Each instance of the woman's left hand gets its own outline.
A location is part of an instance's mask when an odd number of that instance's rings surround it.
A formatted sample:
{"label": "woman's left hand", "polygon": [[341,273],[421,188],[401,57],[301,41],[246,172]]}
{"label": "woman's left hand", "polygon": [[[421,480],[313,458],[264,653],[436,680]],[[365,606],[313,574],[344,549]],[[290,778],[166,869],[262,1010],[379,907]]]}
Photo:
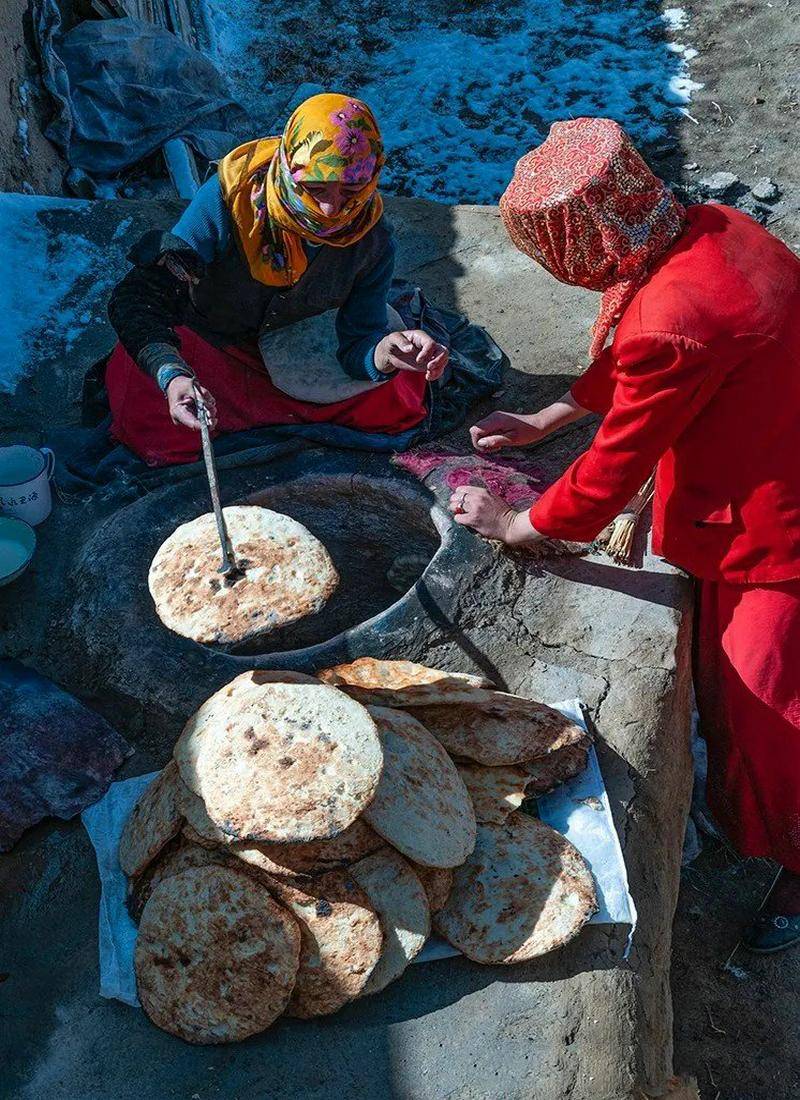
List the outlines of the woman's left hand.
{"label": "woman's left hand", "polygon": [[396,370],[405,370],[425,374],[427,381],[434,381],[440,378],[446,367],[449,359],[449,352],[447,348],[433,340],[429,334],[422,330],[403,330],[398,332],[390,333],[379,342],[374,353],[375,365],[380,372],[387,373]]}
{"label": "woman's left hand", "polygon": [[450,499],[450,509],[457,523],[468,526],[486,538],[499,540],[511,546],[523,547],[532,546],[543,541],[544,537],[532,525],[527,511],[517,512],[487,490],[479,487],[467,486],[454,491]]}

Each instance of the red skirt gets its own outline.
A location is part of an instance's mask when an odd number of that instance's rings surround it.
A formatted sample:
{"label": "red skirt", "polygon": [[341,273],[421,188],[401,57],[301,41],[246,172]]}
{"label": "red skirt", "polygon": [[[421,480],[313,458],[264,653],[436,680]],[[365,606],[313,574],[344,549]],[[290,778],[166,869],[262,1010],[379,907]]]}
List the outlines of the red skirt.
{"label": "red skirt", "polygon": [[800,873],[800,580],[767,586],[735,586],[720,582],[700,582],[695,652],[695,686],[702,733],[708,742],[708,801],[717,821],[742,856],[770,857],[794,873]]}
{"label": "red skirt", "polygon": [[[340,402],[324,405],[306,403],[288,396],[272,385],[256,346],[216,348],[188,328],[178,328],[181,356],[216,399],[218,418],[216,434],[272,425],[330,423],[369,433],[399,434],[422,422],[426,414],[425,402],[426,384],[424,375],[401,371],[379,387]],[[112,415],[111,435],[153,467],[191,462],[199,458],[201,451],[200,433],[171,422],[165,398],[154,380],[139,369],[120,343],[110,357],[106,372],[106,384]]]}

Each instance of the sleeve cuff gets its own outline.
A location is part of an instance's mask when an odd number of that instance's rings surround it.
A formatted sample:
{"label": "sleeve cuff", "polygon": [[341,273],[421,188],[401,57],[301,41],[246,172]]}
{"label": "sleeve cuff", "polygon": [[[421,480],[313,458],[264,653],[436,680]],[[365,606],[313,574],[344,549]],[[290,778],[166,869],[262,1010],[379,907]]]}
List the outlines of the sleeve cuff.
{"label": "sleeve cuff", "polygon": [[374,362],[374,355],[377,345],[377,343],[369,347],[364,357],[363,364],[365,376],[372,381],[377,382],[383,382],[394,376],[397,371],[383,372],[379,371]]}
{"label": "sleeve cuff", "polygon": [[529,520],[538,533],[548,538],[561,539],[567,537],[558,528],[557,524],[553,525],[548,516],[546,507],[539,508],[538,500],[529,510]]}
{"label": "sleeve cuff", "polygon": [[156,381],[163,394],[166,395],[167,389],[170,383],[177,377],[185,377],[194,378],[193,374],[187,367],[183,367],[177,364],[166,364],[157,370]]}

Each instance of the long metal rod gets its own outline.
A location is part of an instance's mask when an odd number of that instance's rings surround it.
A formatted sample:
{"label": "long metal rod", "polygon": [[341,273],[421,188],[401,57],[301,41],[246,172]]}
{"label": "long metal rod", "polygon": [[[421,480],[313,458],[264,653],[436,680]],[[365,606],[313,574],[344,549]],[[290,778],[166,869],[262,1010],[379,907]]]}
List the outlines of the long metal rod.
{"label": "long metal rod", "polygon": [[237,571],[235,557],[228,533],[220,500],[217,470],[210,437],[208,409],[196,385],[194,389],[196,406],[201,427],[202,448],[221,548],[222,559],[218,572],[228,575]]}

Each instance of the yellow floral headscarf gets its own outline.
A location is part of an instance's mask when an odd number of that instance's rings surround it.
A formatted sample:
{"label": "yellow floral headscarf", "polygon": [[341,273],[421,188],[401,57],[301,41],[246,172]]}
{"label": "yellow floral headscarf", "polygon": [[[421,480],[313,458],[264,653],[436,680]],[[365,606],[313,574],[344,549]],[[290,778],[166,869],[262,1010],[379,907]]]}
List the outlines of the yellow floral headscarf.
{"label": "yellow floral headscarf", "polygon": [[[345,248],[362,238],[382,216],[383,204],[377,189],[378,177],[385,160],[380,132],[370,109],[358,100],[338,94],[321,94],[304,101],[291,116],[281,137],[270,137],[243,144],[221,159],[218,170],[222,191],[253,278],[268,285],[290,286],[297,282],[306,270],[307,260],[302,241]],[[298,184],[305,182],[337,182],[363,185],[333,218],[323,215],[314,199]]]}

